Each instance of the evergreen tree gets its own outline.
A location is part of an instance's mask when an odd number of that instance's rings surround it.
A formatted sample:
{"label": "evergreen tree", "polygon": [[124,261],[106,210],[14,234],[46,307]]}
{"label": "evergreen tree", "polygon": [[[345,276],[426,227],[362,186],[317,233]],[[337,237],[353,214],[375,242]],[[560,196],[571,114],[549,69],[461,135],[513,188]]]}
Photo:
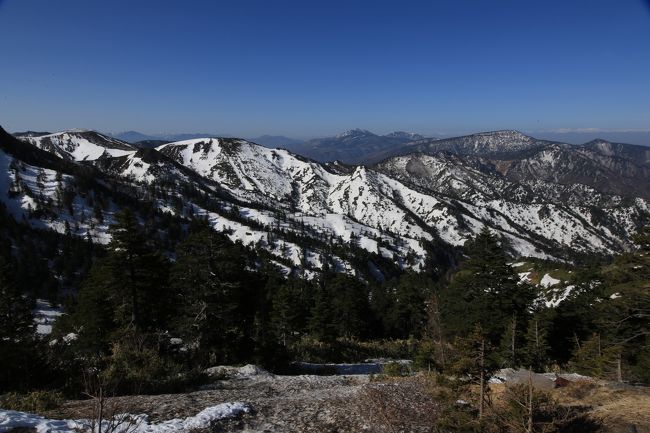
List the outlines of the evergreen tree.
{"label": "evergreen tree", "polygon": [[329,294],[333,305],[334,317],[334,322],[337,335],[348,338],[357,338],[364,337],[367,333],[371,320],[368,291],[366,286],[355,277],[339,273],[326,280],[327,290]]}
{"label": "evergreen tree", "polygon": [[332,341],[337,337],[336,316],[336,312],[333,307],[332,302],[332,298],[327,286],[321,281],[319,281],[315,290],[313,305],[310,312],[309,329],[311,335],[317,339],[323,341]]}
{"label": "evergreen tree", "polygon": [[193,348],[199,362],[238,362],[250,347],[250,341],[246,341],[253,327],[256,304],[251,301],[252,276],[245,268],[247,261],[245,250],[239,245],[235,245],[222,235],[208,228],[201,228],[191,234],[178,248],[177,261],[172,269],[171,282],[183,309],[178,325],[178,329],[189,347]]}
{"label": "evergreen tree", "polygon": [[309,312],[305,294],[305,283],[301,280],[296,280],[292,279],[279,284],[274,288],[267,285],[267,289],[272,293],[272,308],[270,321],[277,339],[285,346],[293,340],[306,326],[305,322]]}
{"label": "evergreen tree", "polygon": [[430,295],[432,291],[432,282],[425,276],[409,272],[400,277],[393,289],[393,304],[390,313],[391,335],[398,338],[421,337],[427,322],[426,300]]}
{"label": "evergreen tree", "polygon": [[94,351],[105,351],[110,342],[120,338],[114,333],[133,333],[141,335],[165,329],[173,310],[168,284],[168,262],[147,242],[133,213],[127,210],[116,215],[116,224],[109,227],[112,238],[108,246],[108,254],[93,265],[88,278],[83,283],[80,290],[74,320],[77,328],[82,330],[80,337],[86,347]]}
{"label": "evergreen tree", "polygon": [[602,339],[600,334],[594,333],[589,339],[583,342],[576,343],[576,349],[573,356],[568,364],[570,369],[584,375],[601,378],[607,378],[611,380],[615,380],[617,375],[617,369],[620,352],[620,346],[609,345]]}
{"label": "evergreen tree", "polygon": [[34,325],[28,300],[20,291],[14,281],[12,267],[4,257],[0,256],[0,387],[0,391],[4,390],[25,388],[30,383],[30,376],[36,374],[29,369],[34,365],[35,350]]}
{"label": "evergreen tree", "polygon": [[469,257],[461,266],[460,270],[454,275],[451,283],[440,291],[440,310],[445,328],[450,335],[468,335],[476,324],[480,323],[484,332],[491,344],[498,346],[502,341],[503,335],[507,333],[509,328],[519,332],[527,327],[529,307],[534,299],[533,288],[526,284],[520,284],[516,274],[508,262],[504,249],[497,237],[485,227],[477,236],[466,243],[465,250]]}
{"label": "evergreen tree", "polygon": [[480,324],[476,324],[470,334],[465,337],[457,337],[454,343],[455,355],[453,361],[449,365],[449,369],[450,373],[463,377],[469,378],[470,382],[478,387],[477,405],[479,412],[478,417],[480,421],[483,417],[486,405],[489,400],[488,394],[490,389],[488,385],[488,381],[493,373],[498,367],[497,358],[488,337]]}
{"label": "evergreen tree", "polygon": [[116,279],[116,295],[121,297],[118,303],[118,313],[125,324],[131,325],[136,329],[151,327],[163,324],[169,312],[168,296],[167,277],[168,266],[165,259],[153,249],[146,239],[135,215],[130,210],[126,209],[116,215],[116,223],[110,227],[109,232],[112,238],[109,248],[110,253],[107,258],[110,269]]}
{"label": "evergreen tree", "polygon": [[523,351],[523,355],[521,361],[522,365],[538,372],[546,372],[549,361],[548,326],[547,320],[544,319],[541,314],[536,314],[529,322],[525,340],[526,344]]}

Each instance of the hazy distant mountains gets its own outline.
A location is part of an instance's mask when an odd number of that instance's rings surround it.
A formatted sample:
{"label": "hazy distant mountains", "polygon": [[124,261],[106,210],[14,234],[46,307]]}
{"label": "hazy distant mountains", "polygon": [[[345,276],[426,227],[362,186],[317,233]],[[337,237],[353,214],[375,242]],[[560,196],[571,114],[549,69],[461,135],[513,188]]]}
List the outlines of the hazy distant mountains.
{"label": "hazy distant mountains", "polygon": [[255,138],[250,138],[249,141],[271,148],[284,148],[289,150],[296,149],[300,148],[305,142],[304,140],[296,139],[284,136],[278,135],[263,135]]}
{"label": "hazy distant mountains", "polygon": [[534,132],[533,135],[539,138],[573,144],[580,144],[599,139],[605,140],[610,142],[629,143],[646,146],[650,146],[650,131],[606,131],[594,130],[592,131],[568,131],[564,132],[544,131]]}
{"label": "hazy distant mountains", "polygon": [[[422,135],[410,132],[396,131],[382,136],[363,129],[353,129],[335,136],[303,140],[296,139],[284,136],[270,135],[248,138],[248,141],[270,148],[283,148],[321,162],[340,161],[350,164],[359,164],[378,161],[374,155],[378,155],[411,142],[424,139]],[[199,138],[223,136],[229,136],[222,134],[218,135],[203,133],[172,134],[155,136],[143,134],[136,131],[129,131],[110,135],[113,137],[140,147],[152,148],[168,142],[174,142]]]}
{"label": "hazy distant mountains", "polygon": [[[446,150],[455,153],[464,154],[482,152],[481,146],[489,147],[505,140],[512,144],[507,151],[515,151],[530,147],[537,147],[554,142],[580,145],[597,140],[603,140],[612,143],[634,143],[650,147],[650,131],[619,131],[615,132],[595,131],[542,132],[534,134],[535,138],[513,131],[498,131],[494,133],[482,133],[456,137],[425,137],[416,133],[398,131],[383,135],[362,129],[353,129],[334,136],[303,140],[280,135],[263,135],[256,137],[249,137],[248,141],[270,148],[283,148],[321,162],[339,161],[348,164],[371,164],[376,163],[388,157],[415,151],[425,152]],[[227,134],[194,133],[149,135],[134,131],[128,131],[116,134],[108,134],[113,137],[140,147],[153,148],[166,143],[198,138],[231,136]],[[48,133],[28,131],[16,135],[29,136],[44,135]],[[479,147],[463,149],[462,140]],[[520,148],[515,148],[513,143],[519,143]]]}
{"label": "hazy distant mountains", "polygon": [[113,134],[107,134],[114,138],[130,143],[134,143],[148,141],[159,141],[172,142],[192,139],[206,137],[215,137],[222,136],[225,134],[205,133],[188,133],[170,134],[148,135],[135,131],[127,131]]}
{"label": "hazy distant mountains", "polygon": [[379,135],[363,129],[353,129],[331,137],[318,138],[305,141],[300,141],[282,137],[271,137],[265,136],[250,140],[268,147],[281,147],[321,162],[341,161],[347,164],[365,164],[377,160],[372,156],[397,148],[414,141],[424,139],[423,135],[407,132],[399,131],[384,135]]}

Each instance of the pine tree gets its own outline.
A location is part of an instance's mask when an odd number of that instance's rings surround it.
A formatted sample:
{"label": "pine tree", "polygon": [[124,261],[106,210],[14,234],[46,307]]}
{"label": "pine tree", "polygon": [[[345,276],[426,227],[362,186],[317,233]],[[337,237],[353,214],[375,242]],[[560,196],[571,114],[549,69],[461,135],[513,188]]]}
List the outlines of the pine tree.
{"label": "pine tree", "polygon": [[[529,308],[534,298],[533,288],[526,284],[520,284],[516,274],[508,262],[504,248],[494,234],[485,227],[477,236],[466,243],[465,250],[469,257],[454,276],[450,284],[440,290],[440,308],[443,322],[448,333],[452,335],[468,335],[476,323],[480,323],[491,344],[498,346],[502,341],[503,335],[507,333],[508,329],[517,331],[526,328],[529,314]],[[508,342],[512,342],[512,334]]]}
{"label": "pine tree", "polygon": [[498,366],[496,359],[495,353],[490,342],[481,325],[477,324],[472,331],[467,337],[457,338],[454,343],[455,357],[448,367],[450,372],[461,377],[469,378],[470,382],[478,387],[478,394],[477,399],[478,415],[480,422],[485,412],[485,407],[489,400],[489,388],[488,383],[491,376]]}
{"label": "pine tree", "polygon": [[117,304],[118,308],[117,313],[123,324],[130,326],[137,330],[160,326],[165,323],[169,313],[170,305],[169,291],[167,285],[168,265],[166,261],[147,241],[135,216],[130,210],[126,209],[116,215],[116,223],[110,227],[109,232],[112,237],[109,247],[108,265],[115,279],[115,295],[119,297]]}
{"label": "pine tree", "polygon": [[285,346],[289,343],[304,329],[308,311],[304,294],[305,290],[303,280],[290,280],[282,282],[275,287],[266,287],[272,292],[272,309],[270,319],[273,331],[280,342]]}
{"label": "pine tree", "polygon": [[371,320],[368,291],[366,286],[356,278],[348,275],[339,273],[326,281],[331,298],[335,315],[334,320],[337,335],[348,338],[359,338],[366,335]]}
{"label": "pine tree", "polygon": [[82,284],[74,314],[76,327],[81,329],[80,338],[86,348],[94,352],[105,352],[110,344],[120,338],[117,333],[134,333],[139,335],[165,329],[173,309],[168,284],[168,262],[147,242],[133,213],[126,210],[116,215],[116,224],[110,227],[112,239],[108,246],[108,255],[94,263],[87,279]]}
{"label": "pine tree", "polygon": [[549,362],[548,323],[539,314],[533,317],[529,322],[525,340],[526,344],[523,350],[522,360],[521,364],[535,371],[540,372],[546,371]]}
{"label": "pine tree", "polygon": [[30,372],[30,367],[33,363],[35,354],[34,324],[28,300],[19,290],[13,278],[12,266],[4,257],[0,256],[0,386],[0,390],[23,388],[29,383],[30,375],[36,372]]}
{"label": "pine tree", "polygon": [[334,340],[337,336],[336,321],[336,313],[333,307],[331,294],[323,281],[319,281],[315,291],[313,305],[310,312],[309,327],[310,334],[318,340],[329,342]]}
{"label": "pine tree", "polygon": [[[245,338],[251,334],[255,312],[255,305],[251,301],[255,296],[248,297],[253,284],[250,284],[251,276],[245,268],[247,261],[245,252],[241,246],[234,245],[224,236],[208,228],[201,228],[190,235],[179,247],[177,260],[172,269],[171,282],[183,309],[177,328],[186,341],[187,346],[192,347],[199,362],[237,362],[247,348]],[[252,305],[250,309],[246,309],[245,305]]]}
{"label": "pine tree", "polygon": [[571,370],[586,375],[594,377],[603,378],[615,379],[617,374],[617,367],[620,354],[620,346],[607,344],[598,333],[594,333],[589,339],[583,342],[577,342],[574,354],[568,365]]}

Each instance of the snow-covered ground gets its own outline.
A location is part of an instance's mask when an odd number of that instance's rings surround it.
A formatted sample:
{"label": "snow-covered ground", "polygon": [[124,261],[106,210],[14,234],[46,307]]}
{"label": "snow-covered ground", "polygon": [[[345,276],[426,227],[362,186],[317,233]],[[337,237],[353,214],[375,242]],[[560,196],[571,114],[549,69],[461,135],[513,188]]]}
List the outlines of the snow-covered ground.
{"label": "snow-covered ground", "polygon": [[[102,431],[110,431],[114,433],[182,433],[200,429],[208,429],[214,421],[231,418],[250,411],[250,406],[242,401],[232,403],[224,403],[214,406],[208,407],[197,414],[183,419],[178,418],[149,424],[147,415],[141,414],[137,415],[121,414],[110,420],[104,421],[102,425]],[[20,428],[35,429],[37,433],[70,433],[91,432],[93,422],[87,419],[77,420],[56,420],[29,413],[0,409],[0,433]]]}

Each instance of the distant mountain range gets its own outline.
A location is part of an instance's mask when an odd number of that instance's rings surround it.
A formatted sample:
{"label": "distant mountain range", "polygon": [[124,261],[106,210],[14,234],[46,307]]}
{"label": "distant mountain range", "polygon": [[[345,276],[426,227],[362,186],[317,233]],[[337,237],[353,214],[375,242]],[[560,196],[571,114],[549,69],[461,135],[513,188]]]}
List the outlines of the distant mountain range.
{"label": "distant mountain range", "polygon": [[574,131],[539,131],[531,132],[531,134],[539,138],[573,144],[580,144],[599,139],[614,142],[631,143],[646,146],[650,146],[650,130],[644,131],[617,131],[599,130]]}
{"label": "distant mountain range", "polygon": [[164,141],[169,142],[185,140],[204,137],[212,137],[223,136],[223,134],[203,133],[187,133],[169,134],[149,135],[134,131],[127,131],[113,134],[106,134],[112,137],[128,143],[134,143],[148,141]]}
{"label": "distant mountain range", "polygon": [[[304,140],[278,135],[264,135],[250,138],[246,140],[271,148],[283,148],[321,162],[339,161],[348,164],[371,164],[408,150],[409,145],[415,145],[413,149],[421,149],[424,141],[429,143],[433,141],[444,140],[435,146],[441,150],[445,143],[455,142],[455,137],[425,137],[419,134],[399,131],[383,135],[360,129],[354,129],[334,136]],[[545,131],[535,135],[538,144],[544,141],[574,144],[582,144],[596,140],[602,140],[614,143],[633,143],[650,146],[650,131],[571,131],[561,132]],[[224,136],[223,134],[192,133],[178,134],[146,135],[135,131],[128,131],[110,136],[143,147],[154,147],[165,143],[197,138]],[[47,133],[27,132],[33,136]],[[480,139],[481,133],[470,136]]]}
{"label": "distant mountain range", "polygon": [[[351,164],[365,163],[373,160],[370,156],[381,153],[415,140],[425,139],[422,135],[400,131],[394,132],[384,135],[378,135],[366,130],[354,129],[335,136],[305,140],[301,140],[279,135],[264,135],[247,139],[248,141],[271,148],[282,148],[303,155],[321,162],[339,161]],[[214,134],[198,133],[150,135],[143,134],[136,131],[127,131],[121,133],[109,135],[120,140],[142,147],[153,147],[165,143],[192,139],[219,136]]]}
{"label": "distant mountain range", "polygon": [[367,130],[353,129],[332,137],[312,139],[289,149],[320,162],[340,161],[349,164],[366,164],[374,161],[373,156],[401,146],[413,141],[423,139],[422,135],[399,131],[384,135],[377,135]]}

